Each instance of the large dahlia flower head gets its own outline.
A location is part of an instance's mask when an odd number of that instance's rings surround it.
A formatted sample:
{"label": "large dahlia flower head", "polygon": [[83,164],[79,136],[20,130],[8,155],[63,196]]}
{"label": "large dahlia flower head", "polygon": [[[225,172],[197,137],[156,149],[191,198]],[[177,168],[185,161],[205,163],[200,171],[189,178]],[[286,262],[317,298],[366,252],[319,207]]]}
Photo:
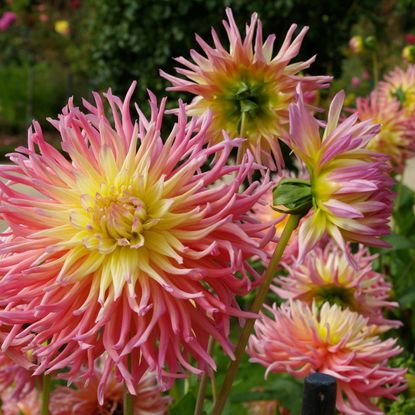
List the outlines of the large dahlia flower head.
{"label": "large dahlia flower head", "polygon": [[[99,357],[104,360],[99,389],[101,403],[105,386],[114,368],[134,395],[134,385],[148,369],[156,373],[160,382],[167,387],[175,377],[189,371],[197,374],[216,364],[207,352],[208,337],[213,337],[229,355],[233,355],[229,337],[230,318],[247,316],[239,308],[234,296],[246,294],[252,286],[249,274],[256,279],[260,277],[246,260],[254,255],[265,261],[267,255],[262,248],[272,236],[273,230],[267,223],[259,223],[247,214],[270,186],[269,180],[252,183],[240,191],[241,186],[256,167],[249,151],[238,165],[226,166],[231,150],[240,145],[241,139],[231,139],[225,134],[222,141],[208,147],[204,146],[211,120],[209,115],[188,120],[184,105],[180,103],[176,123],[167,138],[162,138],[165,99],[158,105],[154,96],[150,95],[151,116],[147,119],[137,106],[138,121],[131,120],[130,103],[134,88],[134,83],[123,101],[108,91],[105,98],[111,110],[108,118],[101,96],[94,94],[94,104],[84,101],[85,113],[70,101],[58,120],[50,120],[61,136],[65,156],[45,141],[39,124],[35,122],[29,132],[28,147],[21,147],[9,156],[12,164],[0,167],[0,175],[7,183],[0,182],[0,216],[10,226],[0,247],[0,327],[5,333],[2,347],[5,352],[22,349],[30,351],[37,366],[34,374],[55,373],[70,380],[82,371],[86,380],[94,375],[94,364]],[[213,185],[226,175],[233,175],[233,181]],[[14,185],[23,185],[36,195],[20,191]]]}
{"label": "large dahlia flower head", "polygon": [[314,372],[324,373],[335,377],[337,381],[336,407],[339,412],[348,415],[356,415],[365,414],[382,415],[383,411],[377,406],[377,398],[397,399],[396,395],[406,389],[405,369],[388,367],[388,359],[399,354],[403,349],[397,345],[397,339],[390,338],[384,341],[374,334],[367,318],[357,313],[326,302],[320,308],[314,303],[310,304],[292,300],[279,306],[266,307],[270,316],[262,314],[255,324],[255,333],[249,340],[248,352],[252,362],[258,363],[266,367],[266,377],[269,372],[286,373],[301,379]]}
{"label": "large dahlia flower head", "polygon": [[[391,188],[393,181],[390,176],[391,167],[386,155],[367,149],[367,144],[379,132],[380,126],[369,120],[358,122],[358,114],[353,114],[340,123],[339,121],[344,100],[344,91],[338,92],[331,103],[328,114],[327,123],[323,124],[320,120],[315,119],[306,106],[301,89],[298,86],[298,101],[290,106],[290,144],[294,152],[309,172],[312,207],[308,216],[301,224],[298,231],[299,251],[299,261],[303,260],[308,252],[326,235],[330,236],[346,254],[350,262],[357,267],[346,246],[347,241],[382,247],[389,245],[380,238],[390,232],[389,221],[391,214],[393,195]],[[321,136],[322,123],[325,127]]]}
{"label": "large dahlia flower head", "polygon": [[324,247],[315,247],[302,261],[283,265],[288,275],[281,275],[276,278],[271,289],[284,300],[299,300],[310,305],[314,302],[319,305],[325,302],[335,303],[344,309],[348,308],[368,318],[368,323],[378,326],[374,330],[382,331],[403,325],[400,321],[387,319],[383,314],[383,310],[398,307],[398,303],[390,300],[392,287],[384,275],[376,272],[372,268],[372,264],[378,255],[371,255],[368,249],[359,244],[357,251],[353,253],[349,244],[347,245],[348,255],[352,257],[357,269],[351,265],[343,251],[331,241]]}
{"label": "large dahlia flower head", "polygon": [[176,72],[184,78],[175,76],[160,71],[161,75],[171,82],[172,86],[166,89],[173,91],[187,92],[196,96],[187,107],[189,115],[199,115],[205,113],[208,109],[212,111],[213,120],[208,132],[209,142],[214,143],[222,140],[222,129],[232,137],[237,137],[241,135],[246,139],[237,151],[239,161],[249,148],[258,162],[272,169],[281,168],[284,163],[278,139],[287,139],[289,115],[288,107],[295,99],[295,91],[300,82],[307,96],[313,96],[322,88],[327,88],[332,78],[328,76],[307,76],[299,74],[313,63],[315,56],[303,62],[290,63],[298,54],[308,27],[304,27],[298,35],[293,37],[298,25],[292,24],[278,52],[274,57],[273,51],[276,35],[270,35],[263,41],[262,24],[256,13],[252,14],[250,23],[246,25],[245,38],[241,35],[230,8],[226,8],[227,20],[222,21],[228,38],[229,48],[223,45],[216,31],[212,29],[211,33],[214,46],[210,45],[197,35],[196,39],[205,56],[192,49],[190,55],[193,62],[183,57],[175,58],[183,67],[176,67]]}
{"label": "large dahlia flower head", "polygon": [[415,116],[407,111],[396,97],[392,96],[389,97],[385,96],[385,92],[381,89],[373,91],[369,97],[356,99],[356,110],[359,115],[360,120],[372,120],[373,122],[381,124],[381,130],[367,144],[368,149],[382,153],[389,156],[394,173],[402,173],[405,167],[406,161],[415,155]]}

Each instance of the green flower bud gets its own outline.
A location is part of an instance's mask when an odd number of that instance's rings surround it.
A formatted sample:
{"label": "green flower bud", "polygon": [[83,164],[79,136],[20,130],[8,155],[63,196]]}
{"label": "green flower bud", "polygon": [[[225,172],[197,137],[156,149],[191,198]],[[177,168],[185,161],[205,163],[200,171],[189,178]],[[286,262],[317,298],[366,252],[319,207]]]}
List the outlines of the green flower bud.
{"label": "green flower bud", "polygon": [[311,184],[305,180],[297,179],[283,179],[273,191],[273,209],[279,212],[305,216],[312,206],[312,199]]}

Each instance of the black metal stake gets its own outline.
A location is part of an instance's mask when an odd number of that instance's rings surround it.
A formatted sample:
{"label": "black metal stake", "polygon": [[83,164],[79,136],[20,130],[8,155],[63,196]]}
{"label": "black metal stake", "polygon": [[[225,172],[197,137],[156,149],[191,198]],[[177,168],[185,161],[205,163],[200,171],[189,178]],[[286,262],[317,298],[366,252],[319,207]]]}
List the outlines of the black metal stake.
{"label": "black metal stake", "polygon": [[302,411],[302,415],[334,415],[336,407],[336,379],[332,376],[321,373],[313,373],[305,378],[304,383]]}

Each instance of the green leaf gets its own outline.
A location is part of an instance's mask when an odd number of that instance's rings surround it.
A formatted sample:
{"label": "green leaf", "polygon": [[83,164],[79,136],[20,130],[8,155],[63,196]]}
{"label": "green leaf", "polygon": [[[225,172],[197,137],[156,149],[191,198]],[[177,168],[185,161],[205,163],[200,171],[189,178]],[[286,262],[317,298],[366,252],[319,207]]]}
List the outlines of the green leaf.
{"label": "green leaf", "polygon": [[406,290],[405,289],[405,294],[398,298],[400,305],[404,307],[408,307],[412,306],[415,302],[415,286],[411,286],[413,287]]}
{"label": "green leaf", "polygon": [[196,399],[193,393],[194,392],[189,392],[185,395],[169,409],[169,415],[191,415],[193,414],[196,402]]}
{"label": "green leaf", "polygon": [[405,236],[396,234],[392,234],[385,237],[384,240],[391,244],[392,246],[391,250],[400,250],[411,249],[415,249],[415,240],[413,240]]}

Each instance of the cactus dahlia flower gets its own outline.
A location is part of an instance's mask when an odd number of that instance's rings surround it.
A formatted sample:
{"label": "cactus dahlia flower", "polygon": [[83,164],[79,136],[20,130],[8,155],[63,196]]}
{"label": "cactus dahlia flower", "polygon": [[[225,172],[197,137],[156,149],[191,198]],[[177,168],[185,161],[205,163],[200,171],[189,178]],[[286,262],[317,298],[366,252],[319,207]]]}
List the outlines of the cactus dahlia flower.
{"label": "cactus dahlia flower", "polygon": [[39,393],[36,389],[32,389],[29,393],[18,399],[12,397],[12,393],[4,394],[2,396],[1,415],[40,415],[40,411],[41,405]]}
{"label": "cactus dahlia flower", "polygon": [[396,339],[382,340],[370,332],[367,319],[357,313],[342,309],[337,305],[324,304],[320,308],[314,303],[310,306],[300,301],[295,301],[290,304],[286,303],[279,307],[268,308],[272,314],[272,318],[263,315],[255,324],[255,335],[251,336],[248,349],[252,362],[260,363],[267,368],[267,372],[287,372],[298,378],[303,378],[314,372],[321,372],[335,377],[338,383],[336,405],[339,412],[350,415],[364,414],[379,415],[384,414],[371,399],[381,397],[395,400],[395,395],[406,388],[404,375],[407,370],[387,367],[387,359],[400,353],[402,349],[396,345]]}
{"label": "cactus dahlia flower", "polygon": [[[93,375],[94,362],[103,355],[104,366],[99,389],[101,403],[105,384],[115,366],[132,394],[136,391],[134,386],[148,368],[156,373],[161,382],[186,370],[198,373],[215,363],[206,351],[210,335],[232,356],[229,338],[229,317],[245,315],[238,309],[235,294],[246,294],[251,285],[247,271],[259,278],[245,261],[253,255],[266,259],[261,245],[268,242],[270,232],[261,232],[270,225],[256,223],[246,214],[269,188],[269,183],[254,182],[242,192],[237,190],[256,166],[248,153],[240,165],[226,166],[231,149],[240,141],[227,139],[209,148],[202,147],[209,124],[209,118],[187,120],[184,105],[180,104],[177,123],[167,138],[161,138],[165,99],[158,109],[156,99],[151,96],[151,118],[147,119],[138,108],[138,122],[132,121],[129,106],[134,84],[123,101],[109,92],[106,96],[114,126],[106,116],[103,100],[95,93],[95,105],[84,101],[87,112],[83,112],[70,101],[58,120],[52,122],[62,136],[62,147],[67,157],[45,142],[39,124],[29,131],[28,148],[19,148],[9,157],[14,164],[0,167],[0,176],[9,182],[1,185],[0,214],[9,226],[8,240],[0,245],[0,306],[0,322],[11,327],[7,342],[11,346],[28,337],[27,345],[38,364],[35,374],[69,368],[62,376],[72,379],[82,368],[86,368],[85,378]],[[212,187],[213,182],[228,174],[234,174],[234,181]],[[39,194],[31,197],[16,188],[18,183]],[[210,169],[201,169],[211,160]],[[130,356],[133,367],[127,367]]]}
{"label": "cactus dahlia flower", "polygon": [[6,393],[7,399],[18,400],[23,399],[34,387],[36,378],[32,376],[32,372],[10,360],[9,357],[2,353],[0,356],[0,395],[4,401],[3,396]]}
{"label": "cactus dahlia flower", "polygon": [[343,252],[334,243],[330,243],[324,248],[315,248],[304,258],[303,262],[285,266],[289,276],[280,276],[275,280],[276,286],[271,287],[282,299],[297,299],[310,304],[314,301],[318,304],[328,302],[357,312],[368,318],[369,323],[389,327],[396,327],[401,325],[400,321],[386,320],[381,312],[383,308],[397,307],[399,303],[388,301],[392,286],[385,281],[385,276],[372,270],[372,263],[376,256],[370,254],[366,247],[360,246],[356,254],[350,254],[358,265],[357,271],[351,266]]}
{"label": "cactus dahlia flower", "polygon": [[399,67],[396,67],[384,77],[384,81],[379,82],[378,89],[380,94],[388,99],[395,98],[400,102],[401,106],[406,112],[407,116],[413,117],[413,112],[415,109],[415,65],[408,65],[406,71]]}
{"label": "cactus dahlia flower", "polygon": [[387,155],[390,157],[393,168],[397,173],[402,173],[405,166],[405,161],[415,155],[415,118],[408,118],[405,110],[401,109],[399,101],[395,98],[387,99],[377,91],[373,91],[369,98],[357,98],[357,112],[361,121],[369,119],[382,125],[380,132],[369,141],[367,148]]}
{"label": "cactus dahlia flower", "polygon": [[267,165],[271,168],[281,167],[283,160],[277,139],[284,137],[288,122],[288,104],[295,100],[295,88],[301,82],[304,90],[310,93],[326,86],[332,78],[325,76],[298,76],[299,72],[309,67],[316,57],[304,62],[288,63],[298,55],[302,41],[308,29],[304,27],[299,35],[292,40],[296,25],[291,26],[278,53],[273,58],[273,47],[276,35],[271,35],[263,43],[262,25],[256,13],[252,15],[250,24],[246,28],[246,34],[243,40],[235,21],[231,9],[227,7],[226,12],[228,19],[223,21],[230,45],[228,51],[221,43],[216,32],[212,28],[213,48],[198,36],[195,37],[206,57],[193,50],[189,53],[194,63],[182,57],[175,59],[185,67],[176,69],[179,74],[184,75],[187,79],[176,77],[161,71],[161,75],[173,84],[167,90],[188,92],[196,96],[187,108],[189,115],[199,115],[210,109],[213,115],[213,120],[209,132],[211,141],[215,143],[222,140],[222,129],[232,137],[243,137],[247,139],[238,150],[238,157],[240,161],[247,148],[251,149],[257,161]]}
{"label": "cactus dahlia flower", "polygon": [[358,114],[353,114],[341,123],[338,122],[344,99],[344,92],[337,93],[330,106],[327,124],[322,139],[320,135],[320,122],[313,117],[306,108],[300,90],[298,102],[290,105],[290,132],[291,146],[298,157],[305,163],[310,175],[311,191],[313,203],[312,214],[300,226],[298,234],[300,260],[327,232],[347,254],[345,240],[376,246],[385,246],[385,243],[377,238],[389,232],[388,222],[392,204],[391,179],[389,175],[390,166],[387,162],[387,156],[366,149],[366,145],[379,131],[379,125],[374,125],[369,121],[357,122]]}
{"label": "cactus dahlia flower", "polygon": [[[50,408],[51,415],[75,415],[79,414],[86,415],[114,415],[123,413],[123,385],[112,375],[106,386],[104,403],[100,404],[97,399],[97,391],[99,383],[99,377],[91,379],[86,388],[81,384],[75,384],[80,388],[75,389],[70,387],[59,386],[51,393]],[[138,383],[136,387],[136,396],[134,400],[134,415],[162,415],[167,414],[167,410],[170,400],[170,396],[162,396],[154,375],[147,372]]]}

